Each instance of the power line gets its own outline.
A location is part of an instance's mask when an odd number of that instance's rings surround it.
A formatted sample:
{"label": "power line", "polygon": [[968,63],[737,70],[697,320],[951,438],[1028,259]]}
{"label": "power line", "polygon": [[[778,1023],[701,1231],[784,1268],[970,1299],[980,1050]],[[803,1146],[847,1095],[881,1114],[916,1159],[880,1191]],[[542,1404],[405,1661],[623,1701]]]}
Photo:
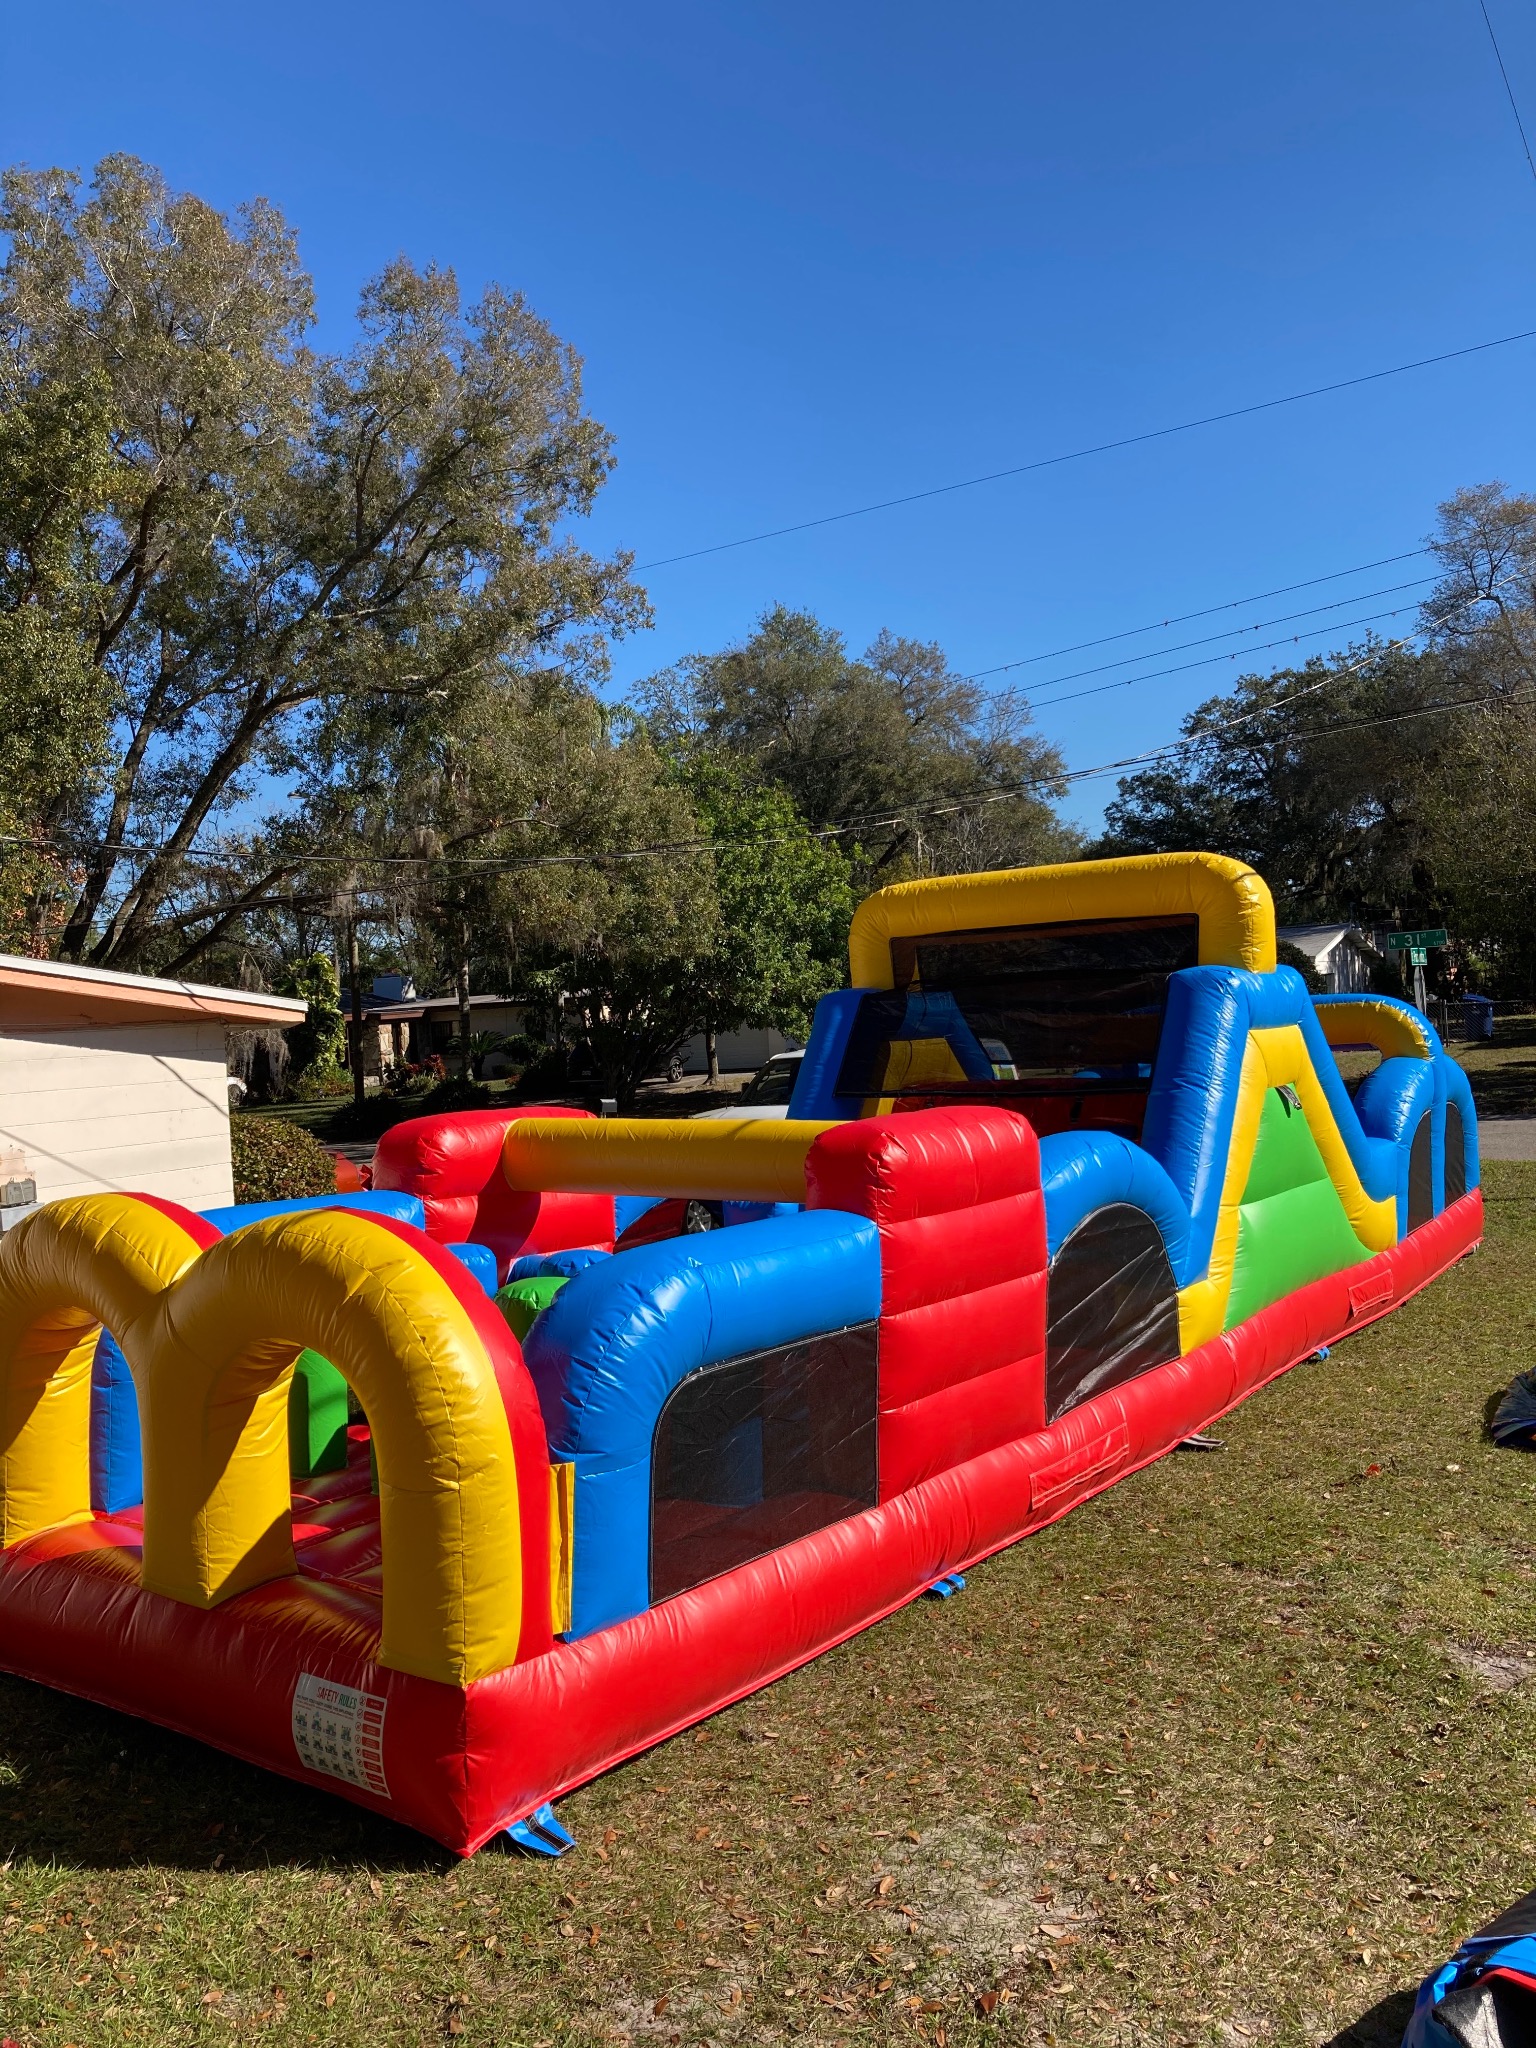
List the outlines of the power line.
{"label": "power line", "polygon": [[[1115,659],[1087,668],[1042,680],[1036,687],[1051,690],[1060,684],[1151,659],[1159,659],[1170,653],[1184,652],[1193,648],[1233,642],[1246,643],[1247,636],[1253,632],[1350,607],[1359,602],[1418,588],[1435,579],[1425,577],[1354,594],[1349,598],[1303,609],[1295,613],[1255,622],[1240,629],[1233,629]],[[1041,701],[1030,697],[1030,703]]]}
{"label": "power line", "polygon": [[[1291,692],[1280,705],[1260,705],[1144,752],[1082,769],[1039,773],[1002,787],[931,805],[904,806],[806,829],[806,836],[826,840],[1007,802],[1038,789],[1048,790],[1150,765],[1318,693],[1415,639],[1411,633],[1370,649],[1301,690]],[[612,865],[624,861],[671,858],[688,853],[716,853],[778,845],[801,837],[802,833],[783,833],[739,840],[685,840],[625,849],[489,858],[468,856],[435,863],[473,872],[506,873],[553,867]],[[294,867],[343,864],[357,869],[425,866],[423,856],[359,856],[355,851],[342,854],[308,853]],[[1338,727],[1321,727],[1302,739],[1363,729],[1403,717],[1425,715],[1422,710]],[[1473,700],[1452,700],[1437,708],[1450,711],[1518,697],[1518,690]],[[30,840],[28,844],[68,842]],[[17,841],[20,835],[0,835]]]}
{"label": "power line", "polygon": [[[724,852],[777,845],[805,836],[826,840],[1010,801],[1037,789],[1049,790],[1152,764],[1316,694],[1410,643],[1418,634],[1409,632],[1366,651],[1276,704],[1259,705],[1147,751],[1078,770],[1045,771],[1004,786],[928,806],[905,806],[789,833],[734,840],[685,840],[626,849],[489,858],[468,856],[436,860],[430,864],[483,873],[512,872],[561,866],[614,864],[623,861],[666,858],[693,852]],[[290,868],[343,865],[354,869],[428,866],[428,855],[361,855],[354,850],[338,854],[310,851],[279,866]],[[1472,699],[1451,699],[1438,706],[1340,726],[1323,727],[1296,736],[1305,739],[1359,730],[1427,714],[1429,709],[1451,711],[1522,698],[1528,693],[1518,690]],[[78,851],[97,846],[95,841],[0,833],[0,843]],[[187,853],[185,862],[224,865],[218,855]],[[149,858],[164,849],[134,848]],[[1452,610],[1466,610],[1470,600]]]}
{"label": "power line", "polygon": [[1536,160],[1533,155],[1513,89],[1485,0],[1479,0],[1480,8],[1503,82],[1528,166],[1536,181]]}
{"label": "power line", "polygon": [[1145,431],[940,486],[933,487],[636,565],[637,574],[900,507],[1229,421],[1250,416],[1536,338],[1535,328],[1413,361],[1152,430]]}
{"label": "power line", "polygon": [[1238,660],[1243,653],[1268,651],[1277,647],[1298,645],[1301,639],[1348,631],[1400,616],[1419,607],[1403,606],[1344,622],[1336,622],[1270,641],[1198,659],[1194,661],[1123,678],[1107,683],[1053,697],[1029,700],[1033,711],[1130,686],[1142,682],[1190,672],[1199,668]]}
{"label": "power line", "polygon": [[1274,598],[1423,556],[1433,551],[1428,546],[1259,593],[1100,637],[970,672],[965,679],[976,680],[1142,635]]}

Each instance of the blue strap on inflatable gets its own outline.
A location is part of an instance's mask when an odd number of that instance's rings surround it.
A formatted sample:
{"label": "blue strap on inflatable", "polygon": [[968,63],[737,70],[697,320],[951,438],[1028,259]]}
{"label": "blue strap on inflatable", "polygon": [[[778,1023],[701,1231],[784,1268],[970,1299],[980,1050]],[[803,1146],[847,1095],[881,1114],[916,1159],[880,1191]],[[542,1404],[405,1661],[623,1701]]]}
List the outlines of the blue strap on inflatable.
{"label": "blue strap on inflatable", "polygon": [[965,1589],[966,1581],[962,1574],[953,1573],[941,1577],[925,1589],[924,1596],[946,1600]]}

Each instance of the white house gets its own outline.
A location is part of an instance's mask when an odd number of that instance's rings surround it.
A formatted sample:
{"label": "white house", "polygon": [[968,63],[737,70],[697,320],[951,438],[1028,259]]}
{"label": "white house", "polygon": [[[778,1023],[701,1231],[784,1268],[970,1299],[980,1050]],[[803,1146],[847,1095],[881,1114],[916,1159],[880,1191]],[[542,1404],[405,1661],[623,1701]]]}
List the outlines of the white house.
{"label": "white house", "polygon": [[226,1031],[292,1027],[306,1016],[303,1001],[0,954],[0,1229],[15,1221],[36,1202],[97,1191],[142,1191],[197,1209],[232,1202]]}
{"label": "white house", "polygon": [[1309,958],[1319,974],[1323,976],[1329,993],[1362,993],[1371,990],[1373,974],[1386,963],[1362,930],[1345,925],[1309,925],[1276,929],[1277,940],[1289,942]]}

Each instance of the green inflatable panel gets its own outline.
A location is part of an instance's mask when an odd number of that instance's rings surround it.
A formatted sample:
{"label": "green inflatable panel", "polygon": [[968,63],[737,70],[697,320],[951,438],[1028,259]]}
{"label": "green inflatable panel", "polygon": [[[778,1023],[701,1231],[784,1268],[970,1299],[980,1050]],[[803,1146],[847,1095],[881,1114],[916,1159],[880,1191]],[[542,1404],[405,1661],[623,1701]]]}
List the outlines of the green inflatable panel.
{"label": "green inflatable panel", "polygon": [[306,1349],[296,1359],[289,1394],[289,1429],[291,1470],[295,1477],[309,1477],[344,1469],[347,1465],[349,1408],[347,1383],[340,1371],[316,1352]]}
{"label": "green inflatable panel", "polygon": [[1271,1303],[1318,1278],[1369,1258],[1371,1253],[1354,1232],[1294,1092],[1277,1088],[1266,1092],[1254,1155],[1241,1204],[1233,1278],[1224,1327],[1230,1329]]}
{"label": "green inflatable panel", "polygon": [[537,1277],[511,1282],[501,1288],[495,1296],[496,1303],[509,1327],[521,1344],[537,1315],[548,1306],[560,1289],[567,1284],[566,1276],[543,1275]]}

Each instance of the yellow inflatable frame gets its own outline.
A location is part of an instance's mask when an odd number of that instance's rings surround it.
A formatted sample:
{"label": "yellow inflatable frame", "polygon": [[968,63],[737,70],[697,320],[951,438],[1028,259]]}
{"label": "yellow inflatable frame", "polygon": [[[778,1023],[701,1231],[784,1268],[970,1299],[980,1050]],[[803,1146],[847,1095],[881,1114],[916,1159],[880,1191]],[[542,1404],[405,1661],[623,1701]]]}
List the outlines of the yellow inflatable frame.
{"label": "yellow inflatable frame", "polygon": [[287,1404],[294,1357],[307,1346],[331,1360],[355,1389],[368,1415],[378,1464],[384,1595],[381,1664],[456,1686],[515,1662],[523,1607],[517,1473],[506,1411],[490,1357],[450,1285],[410,1243],[347,1211],[299,1212],[254,1224],[202,1251],[176,1220],[133,1196],[91,1195],[48,1204],[0,1241],[0,1536],[7,1547],[49,1528],[90,1519],[88,1426],[91,1360],[100,1323],[112,1328],[132,1371],[141,1409],[145,1482],[142,1582],[146,1589],[205,1610],[259,1583],[293,1573]]}

